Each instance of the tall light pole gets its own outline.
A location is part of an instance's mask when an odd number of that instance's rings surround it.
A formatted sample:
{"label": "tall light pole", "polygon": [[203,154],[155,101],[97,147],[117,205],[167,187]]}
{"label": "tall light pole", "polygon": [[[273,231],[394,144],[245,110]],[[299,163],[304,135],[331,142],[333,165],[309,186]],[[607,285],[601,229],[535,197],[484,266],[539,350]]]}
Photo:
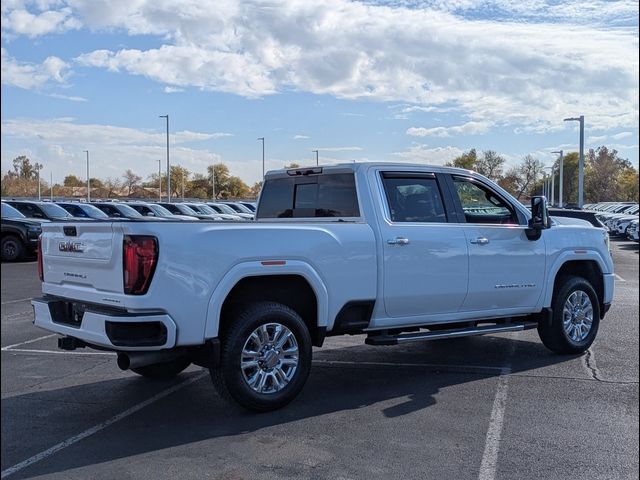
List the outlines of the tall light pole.
{"label": "tall light pole", "polygon": [[160,115],[159,118],[166,118],[166,149],[167,171],[167,198],[168,203],[171,203],[171,177],[170,168],[169,145],[169,115],[168,114],[164,115]]}
{"label": "tall light pole", "polygon": [[159,201],[162,201],[162,188],[161,169],[161,159],[159,159],[157,160],[158,164],[158,172],[159,178],[158,176],[159,195]]}
{"label": "tall light pole", "polygon": [[316,164],[318,167],[319,163],[319,150],[315,149],[317,150],[312,150],[312,152],[316,154]]}
{"label": "tall light pole", "polygon": [[39,202],[41,199],[41,190],[40,171],[40,166],[36,161],[36,165],[38,188],[37,187],[38,197]]}
{"label": "tall light pole", "polygon": [[264,181],[265,171],[265,138],[263,137],[258,137],[257,140],[260,140],[262,143],[262,173],[263,179]]}
{"label": "tall light pole", "polygon": [[550,153],[555,154],[559,154],[559,199],[558,204],[559,208],[563,208],[563,149],[558,151],[554,151]]}
{"label": "tall light pole", "polygon": [[552,166],[544,167],[546,169],[550,169],[551,171],[550,176],[552,177],[549,179],[547,179],[547,196],[550,200],[550,205],[554,206],[555,200],[555,169],[553,165]]}
{"label": "tall light pole", "polygon": [[54,173],[50,172],[50,200],[53,201],[53,174]]}
{"label": "tall light pole", "polygon": [[212,163],[212,200],[215,201],[215,165],[216,164]]}
{"label": "tall light pole", "polygon": [[582,115],[578,117],[565,118],[564,121],[578,121],[580,126],[580,138],[579,155],[579,159],[578,176],[579,174],[578,183],[578,207],[580,210],[583,206],[584,200],[584,116]]}
{"label": "tall light pole", "polygon": [[89,151],[87,150],[82,151],[86,153],[86,160],[87,190],[87,202],[90,202],[90,183],[89,162]]}

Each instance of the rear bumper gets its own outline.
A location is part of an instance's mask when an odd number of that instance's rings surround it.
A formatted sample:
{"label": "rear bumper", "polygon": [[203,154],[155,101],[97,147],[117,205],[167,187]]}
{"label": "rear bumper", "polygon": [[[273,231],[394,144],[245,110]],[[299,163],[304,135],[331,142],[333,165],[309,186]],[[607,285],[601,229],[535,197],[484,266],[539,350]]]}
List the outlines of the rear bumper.
{"label": "rear bumper", "polygon": [[[63,299],[52,297],[33,299],[31,303],[34,309],[34,325],[49,331],[79,339],[89,344],[119,351],[151,351],[172,348],[176,346],[176,324],[168,315],[160,313],[138,314],[126,312],[104,312],[87,305],[78,327],[70,324],[60,323],[59,312],[54,322],[55,304],[59,304]],[[136,333],[127,338],[127,332]]]}

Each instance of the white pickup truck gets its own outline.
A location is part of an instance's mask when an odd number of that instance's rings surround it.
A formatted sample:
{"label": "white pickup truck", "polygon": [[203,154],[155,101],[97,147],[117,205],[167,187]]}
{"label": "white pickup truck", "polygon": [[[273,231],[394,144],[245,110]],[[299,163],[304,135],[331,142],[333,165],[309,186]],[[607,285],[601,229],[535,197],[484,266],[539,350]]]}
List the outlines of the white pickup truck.
{"label": "white pickup truck", "polygon": [[533,197],[531,212],[500,187],[472,171],[434,166],[381,163],[356,163],[270,172],[266,176],[254,223],[153,222],[137,221],[54,222],[42,226],[39,267],[44,297],[33,300],[36,326],[61,334],[60,349],[88,347],[118,352],[118,366],[151,378],[174,377],[192,363],[208,368],[217,391],[247,408],[264,412],[284,406],[300,392],[309,374],[313,346],[321,347],[326,335],[365,334],[367,345],[384,345],[537,328],[544,345],[560,354],[584,352],[591,344],[613,298],[614,276],[606,231],[580,221],[556,223],[548,215],[545,197]]}

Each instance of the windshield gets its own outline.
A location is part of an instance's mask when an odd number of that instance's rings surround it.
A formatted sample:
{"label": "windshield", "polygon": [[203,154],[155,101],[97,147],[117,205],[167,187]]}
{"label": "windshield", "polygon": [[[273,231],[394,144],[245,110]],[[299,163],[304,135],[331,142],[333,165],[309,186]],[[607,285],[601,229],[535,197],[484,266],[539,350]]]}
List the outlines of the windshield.
{"label": "windshield", "polygon": [[219,209],[220,213],[236,215],[237,212],[233,209],[227,205],[223,204],[215,204],[215,207],[211,207],[214,208]]}
{"label": "windshield", "polygon": [[70,213],[58,205],[44,203],[39,205],[47,216],[54,217],[62,217],[60,218],[73,217]]}
{"label": "windshield", "polygon": [[157,215],[160,216],[170,216],[175,215],[167,209],[159,205],[151,204],[147,206]]}
{"label": "windshield", "polygon": [[127,205],[119,204],[113,206],[116,208],[124,215],[131,218],[134,217],[142,217],[142,215],[131,207]]}
{"label": "windshield", "polygon": [[227,204],[228,206],[238,213],[248,213],[252,214],[252,212],[247,208],[243,205],[239,204],[232,203],[234,204]]}
{"label": "windshield", "polygon": [[87,213],[90,217],[95,218],[110,218],[105,213],[96,207],[92,205],[78,205],[81,209]]}
{"label": "windshield", "polygon": [[2,203],[1,212],[1,217],[4,218],[26,218],[25,216],[16,209],[9,205],[4,203]]}
{"label": "windshield", "polygon": [[217,212],[207,205],[198,205],[198,206],[202,212],[209,215],[213,214],[217,214]]}

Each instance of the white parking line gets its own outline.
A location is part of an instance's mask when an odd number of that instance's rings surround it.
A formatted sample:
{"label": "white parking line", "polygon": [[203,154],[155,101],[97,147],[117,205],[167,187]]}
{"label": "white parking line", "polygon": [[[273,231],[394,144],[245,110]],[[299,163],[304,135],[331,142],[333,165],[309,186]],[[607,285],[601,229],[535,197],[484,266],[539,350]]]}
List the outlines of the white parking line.
{"label": "white parking line", "polygon": [[[505,375],[500,377],[491,413],[489,425],[486,436],[485,445],[478,478],[480,480],[494,480],[496,475],[498,457],[499,449],[503,427],[507,398],[508,376]],[[515,352],[516,342],[510,342],[506,361],[508,370],[511,371],[511,360]],[[514,337],[520,336],[519,332]]]}
{"label": "white parking line", "polygon": [[8,350],[13,348],[16,347],[32,343],[49,338],[57,336],[57,334],[52,334],[48,335],[29,340],[15,344],[6,346],[1,348],[2,351]]}
{"label": "white parking line", "polygon": [[626,280],[624,279],[619,275],[615,273],[614,274],[615,278],[619,281],[622,282],[626,282]]}
{"label": "white parking line", "polygon": [[34,297],[30,297],[26,298],[20,299],[5,301],[0,303],[0,305],[5,305],[9,304],[18,303],[30,300],[34,299],[32,298]]}
{"label": "white parking line", "polygon": [[97,352],[89,351],[85,352],[67,351],[56,351],[33,349],[22,349],[18,348],[4,349],[3,347],[2,351],[5,352],[30,353],[47,354],[61,354],[63,355],[67,354],[72,355],[103,355],[112,356],[116,355],[116,352]]}
{"label": "white parking line", "polygon": [[491,414],[489,426],[486,436],[485,447],[480,468],[479,476],[479,480],[492,480],[495,478],[500,441],[503,425],[507,396],[507,381],[508,377],[500,377],[496,394]]}
{"label": "white parking line", "polygon": [[136,405],[86,430],[55,445],[13,466],[6,469],[1,472],[0,478],[4,478],[32,465],[82,440],[95,434],[115,423],[175,392],[195,382],[205,376],[206,372],[200,372],[199,374],[167,389]]}

